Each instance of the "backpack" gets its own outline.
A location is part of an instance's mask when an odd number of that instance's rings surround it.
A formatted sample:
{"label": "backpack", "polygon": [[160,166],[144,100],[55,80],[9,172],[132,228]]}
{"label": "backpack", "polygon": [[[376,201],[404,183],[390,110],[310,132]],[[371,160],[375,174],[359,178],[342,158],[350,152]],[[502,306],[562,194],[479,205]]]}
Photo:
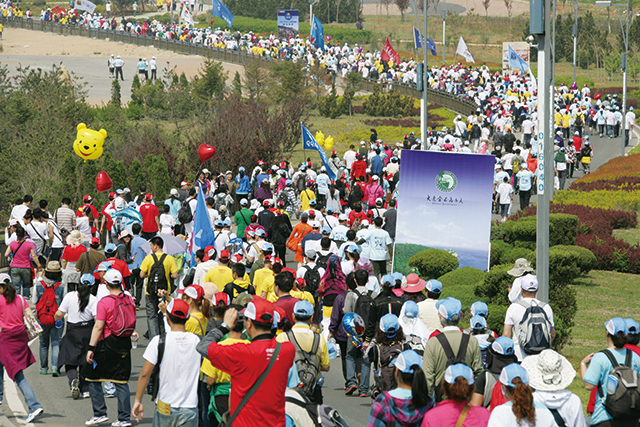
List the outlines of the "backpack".
{"label": "backpack", "polygon": [[374,291],[368,290],[365,294],[361,294],[357,292],[353,291],[356,298],[354,305],[354,312],[362,317],[365,325],[367,325],[370,312],[371,308],[373,304],[373,300],[372,296]]}
{"label": "backpack", "polygon": [[187,199],[182,203],[181,207],[178,212],[178,220],[179,220],[181,224],[185,224],[190,223],[193,219],[193,215],[191,211],[191,209],[189,205],[189,199]]}
{"label": "backpack", "polygon": [[306,189],[306,175],[300,174],[296,182],[296,187],[300,194],[301,193]]}
{"label": "backpack", "polygon": [[581,115],[579,114],[577,115],[576,116],[574,122],[574,126],[580,127],[583,126],[583,120]]}
{"label": "backpack", "polygon": [[[461,339],[457,355],[455,355],[449,342],[444,333],[440,333],[435,337],[439,342],[442,347],[447,358],[446,367],[448,367],[454,364],[462,364],[467,365],[466,360],[466,355],[468,344],[470,339],[470,335],[466,333],[462,333]],[[442,393],[441,384],[437,384],[435,392],[436,403],[442,401]]]}
{"label": "backpack", "polygon": [[551,332],[552,326],[543,307],[547,305],[541,302],[540,305],[534,305],[525,301],[520,301],[517,303],[526,308],[525,312],[522,319],[519,324],[519,329],[517,338],[520,346],[523,352],[528,355],[534,354],[538,354],[544,350],[551,348]]}
{"label": "backpack", "polygon": [[303,267],[307,270],[304,276],[305,286],[305,290],[311,293],[314,297],[317,296],[317,291],[321,278],[318,270],[320,267],[317,263],[312,269],[307,264]]}
{"label": "backpack", "polygon": [[110,326],[107,322],[106,325],[109,329],[112,335],[119,337],[127,337],[131,336],[135,329],[136,323],[136,308],[131,298],[130,298],[123,292],[117,295],[109,295],[104,298],[112,298],[116,300],[115,305],[114,316],[112,324]]}
{"label": "backpack", "polygon": [[226,284],[222,292],[226,293],[232,301],[239,295],[243,293],[247,293],[251,295],[255,295],[255,287],[251,284],[246,288],[241,287],[243,286],[238,285],[233,282],[229,282],[231,283]]}
{"label": "backpack", "polygon": [[147,294],[156,296],[159,290],[168,290],[168,283],[164,266],[164,260],[167,255],[163,253],[159,260],[155,254],[151,254],[154,261],[148,276],[147,290]]}
{"label": "backpack", "polygon": [[485,375],[485,385],[483,395],[484,397],[482,406],[488,409],[490,407],[492,400],[492,394],[494,387],[498,384],[498,380],[499,376],[490,372],[486,369],[484,373]]}
{"label": "backpack", "polygon": [[[349,427],[349,426],[336,410],[327,405],[313,403],[303,395],[296,389],[288,389],[286,396],[286,412],[292,411],[296,407],[302,408],[306,412],[314,427]],[[311,426],[311,424],[303,424],[306,426]],[[291,395],[295,393],[295,397]]]}
{"label": "backpack", "polygon": [[[638,419],[640,416],[640,403],[639,376],[637,372],[631,368],[632,355],[632,351],[627,349],[625,361],[623,365],[618,364],[613,354],[608,349],[601,352],[608,358],[614,369],[608,374],[609,382],[611,382],[613,376],[617,381],[617,386],[614,392],[608,390],[605,399],[604,406],[607,412],[614,420],[633,419]],[[598,391],[601,397],[605,397],[603,391],[603,387],[599,384]]]}
{"label": "backpack", "polygon": [[379,353],[377,366],[374,371],[374,381],[375,383],[371,389],[371,395],[374,399],[381,393],[396,388],[397,384],[394,375],[395,371],[395,367],[389,364],[403,351],[403,343],[397,343],[391,346],[384,346],[378,345],[378,349]]}
{"label": "backpack", "polygon": [[317,384],[317,378],[319,371],[319,367],[317,359],[317,354],[320,341],[320,334],[313,332],[313,344],[310,352],[303,350],[300,346],[292,330],[286,332],[288,339],[294,346],[296,350],[295,360],[294,360],[300,381],[298,389],[303,395],[310,399],[313,398],[315,389]]}
{"label": "backpack", "polygon": [[551,412],[558,427],[567,427],[565,422],[561,415],[559,413],[557,409],[548,408],[550,412]]}
{"label": "backpack", "polygon": [[36,305],[37,318],[42,326],[51,326],[55,325],[55,314],[58,310],[58,306],[55,295],[55,292],[61,283],[57,283],[50,287],[42,280],[41,283],[45,291]]}
{"label": "backpack", "polygon": [[316,265],[325,269],[327,268],[328,261],[331,255],[334,255],[331,253],[327,253],[329,254],[321,255],[319,256],[316,261]]}

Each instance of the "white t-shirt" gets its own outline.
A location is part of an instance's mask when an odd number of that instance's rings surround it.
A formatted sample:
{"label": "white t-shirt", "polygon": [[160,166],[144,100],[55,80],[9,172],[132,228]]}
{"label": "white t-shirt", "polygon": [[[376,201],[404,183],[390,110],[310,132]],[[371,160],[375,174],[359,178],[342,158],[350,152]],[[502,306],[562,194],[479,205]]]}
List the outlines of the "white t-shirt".
{"label": "white t-shirt", "polygon": [[508,183],[502,183],[498,188],[498,189],[500,204],[507,204],[511,203],[511,195],[513,192],[513,187]]}
{"label": "white t-shirt", "polygon": [[[169,405],[173,408],[197,408],[198,402],[198,390],[201,356],[195,349],[200,340],[195,334],[188,332],[176,332],[168,330],[166,334],[166,343],[159,374],[159,387],[157,399]],[[159,336],[155,336],[150,342],[143,355],[144,360],[156,365],[158,357]]]}
{"label": "white t-shirt", "polygon": [[207,215],[208,213],[210,223],[212,228],[214,227],[214,224],[216,220],[220,218],[220,216],[219,212],[215,209],[207,209]]}
{"label": "white t-shirt", "polygon": [[[526,311],[526,307],[522,305],[522,303],[534,305],[541,305],[542,303],[538,300],[534,298],[524,298],[517,303],[514,303],[510,305],[505,316],[505,324],[513,326],[513,330],[514,352],[518,358],[519,362],[523,360],[525,356],[520,347],[518,337],[520,329],[519,325]],[[546,304],[543,308],[553,328],[554,324],[553,311],[550,305]]]}
{"label": "white t-shirt", "polygon": [[[528,421],[523,419],[519,424],[513,411],[512,405],[511,401],[504,404],[497,407],[492,411],[487,427],[530,427],[531,425]],[[536,410],[535,425],[537,427],[558,427],[551,412],[543,405],[534,401],[534,406]]]}
{"label": "white t-shirt", "polygon": [[91,229],[89,221],[89,218],[85,216],[81,217],[76,218],[76,226],[78,231],[82,234],[85,240],[91,240]]}
{"label": "white t-shirt", "polygon": [[356,158],[356,152],[351,150],[349,150],[344,154],[343,158],[345,162],[346,166],[347,169],[351,169],[353,163],[355,162]]}
{"label": "white t-shirt", "polygon": [[90,295],[88,304],[83,313],[80,310],[79,300],[77,291],[73,291],[66,294],[58,310],[67,314],[67,321],[70,323],[76,323],[87,322],[93,319],[96,313],[97,297]]}
{"label": "white t-shirt", "polygon": [[21,222],[22,222],[23,219],[26,212],[29,208],[30,207],[23,205],[25,204],[22,204],[14,206],[11,212],[11,217],[12,217]]}
{"label": "white t-shirt", "polygon": [[379,261],[386,260],[388,255],[387,246],[392,244],[393,242],[387,231],[374,227],[368,229],[366,234],[362,236],[368,245],[369,249],[369,259],[373,261]]}
{"label": "white t-shirt", "polygon": [[161,229],[160,233],[163,234],[172,234],[172,228],[175,224],[175,218],[169,214],[164,214],[164,213],[160,215],[159,223],[160,222]]}

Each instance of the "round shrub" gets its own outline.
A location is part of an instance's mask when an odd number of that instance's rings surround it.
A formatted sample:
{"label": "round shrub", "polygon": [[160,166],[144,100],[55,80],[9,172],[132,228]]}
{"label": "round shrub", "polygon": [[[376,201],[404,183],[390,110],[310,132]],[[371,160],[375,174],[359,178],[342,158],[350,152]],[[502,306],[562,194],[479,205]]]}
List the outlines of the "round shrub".
{"label": "round shrub", "polygon": [[558,245],[551,248],[561,251],[568,251],[572,252],[576,255],[577,259],[577,264],[582,274],[586,274],[592,270],[596,267],[598,261],[596,257],[589,249],[579,246],[562,245]]}
{"label": "round shrub", "polygon": [[438,278],[443,284],[441,299],[451,296],[461,301],[463,309],[467,310],[473,303],[479,299],[474,295],[475,286],[483,281],[486,272],[472,267],[464,267],[450,272]]}
{"label": "round shrub", "polygon": [[507,305],[501,305],[490,303],[488,306],[489,315],[487,321],[487,328],[495,332],[500,336],[503,331],[506,312],[509,306]]}
{"label": "round shrub", "polygon": [[509,284],[513,283],[514,277],[508,274],[507,271],[513,268],[513,263],[509,265],[500,265],[491,269],[485,274],[484,281],[476,285],[475,290],[475,295],[484,300],[499,305],[507,306],[511,303],[508,299]]}
{"label": "round shrub", "polygon": [[557,334],[556,338],[553,342],[553,348],[559,350],[568,342],[571,328],[574,326],[574,317],[577,310],[576,291],[571,287],[559,287],[552,284],[549,295],[550,303],[554,313],[555,328]]}
{"label": "round shrub", "polygon": [[420,252],[410,258],[408,264],[411,267],[417,267],[421,277],[426,280],[437,278],[447,273],[456,269],[459,265],[457,257],[444,250],[431,248]]}
{"label": "round shrub", "polygon": [[535,256],[535,252],[527,248],[521,247],[515,247],[505,252],[501,258],[501,264],[514,264],[516,260],[520,258],[524,258],[530,260]]}
{"label": "round shrub", "polygon": [[501,240],[491,240],[490,253],[490,265],[495,266],[503,263],[502,258],[506,252],[510,251],[513,247],[507,243]]}

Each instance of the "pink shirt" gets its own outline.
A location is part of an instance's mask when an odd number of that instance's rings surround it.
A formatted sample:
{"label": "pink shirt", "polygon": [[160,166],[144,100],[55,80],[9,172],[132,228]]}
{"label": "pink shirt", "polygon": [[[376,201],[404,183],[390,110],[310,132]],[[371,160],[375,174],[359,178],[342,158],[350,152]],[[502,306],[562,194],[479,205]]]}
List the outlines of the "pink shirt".
{"label": "pink shirt", "polygon": [[[439,403],[437,407],[428,411],[423,420],[421,427],[455,427],[461,412],[465,405],[465,402],[455,402],[451,400],[446,400]],[[485,408],[472,406],[463,424],[463,427],[486,427],[491,413]]]}
{"label": "pink shirt", "polygon": [[0,295],[0,329],[4,330],[16,328],[24,326],[23,319],[23,313],[27,306],[26,301],[17,294],[12,304],[8,304],[4,296],[5,295]]}
{"label": "pink shirt", "polygon": [[[115,313],[117,300],[108,296],[105,296],[98,301],[96,315],[96,320],[100,320],[105,321],[105,326],[103,330],[103,334],[101,334],[99,340],[107,338],[111,333],[108,325],[112,324],[115,317]],[[125,297],[131,299],[130,303],[133,305],[135,304],[129,295]]]}
{"label": "pink shirt", "polygon": [[10,243],[9,247],[13,253],[13,260],[11,263],[11,267],[16,268],[31,268],[31,255],[30,253],[31,249],[35,250],[36,248],[35,244],[29,240],[25,240],[23,244],[20,243],[16,241]]}

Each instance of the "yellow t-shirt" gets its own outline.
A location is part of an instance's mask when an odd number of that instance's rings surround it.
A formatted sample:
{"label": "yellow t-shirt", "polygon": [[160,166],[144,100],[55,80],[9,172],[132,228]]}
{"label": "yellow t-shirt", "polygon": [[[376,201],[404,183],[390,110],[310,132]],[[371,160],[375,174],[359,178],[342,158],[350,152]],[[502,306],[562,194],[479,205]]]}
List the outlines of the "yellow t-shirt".
{"label": "yellow t-shirt", "polygon": [[256,291],[256,295],[260,296],[263,291],[267,293],[267,296],[271,292],[273,292],[274,279],[274,275],[273,270],[265,267],[255,271],[253,284]]}
{"label": "yellow t-shirt", "polygon": [[[215,368],[207,358],[204,358],[201,367],[201,372],[211,378],[213,378],[215,383],[228,383],[231,381],[230,374],[227,373]],[[243,344],[247,344],[251,343],[247,340],[227,338],[217,344],[226,346],[231,345],[242,343]]]}
{"label": "yellow t-shirt", "polygon": [[193,333],[201,337],[203,337],[206,333],[208,321],[201,312],[191,313],[185,325],[186,331]]}
{"label": "yellow t-shirt", "polygon": [[[170,278],[171,274],[178,272],[178,269],[172,256],[167,255],[163,262],[165,272],[168,285],[168,293],[171,293],[171,283]],[[147,276],[150,274],[154,261],[152,254],[146,256],[141,265],[140,270],[145,272]],[[156,257],[158,260],[162,257],[163,253],[156,253]]]}
{"label": "yellow t-shirt", "polygon": [[306,211],[310,209],[309,201],[313,199],[314,201],[316,198],[315,194],[312,190],[306,189],[300,193],[301,207],[301,211]]}
{"label": "yellow t-shirt", "polygon": [[[295,335],[296,340],[302,349],[303,350],[308,352],[312,350],[314,336],[315,332],[310,329],[309,325],[302,323],[298,323],[293,326],[291,330]],[[320,367],[325,368],[330,367],[330,361],[328,353],[328,349],[326,341],[324,337],[320,334],[320,344],[316,356]],[[281,333],[275,338],[279,342],[285,342],[289,341],[288,337],[286,333]],[[321,375],[321,372],[318,372],[318,379]]]}
{"label": "yellow t-shirt", "polygon": [[223,290],[225,285],[229,283],[233,282],[233,277],[231,268],[224,266],[219,265],[209,270],[205,276],[204,282],[212,282],[217,286],[219,291]]}

